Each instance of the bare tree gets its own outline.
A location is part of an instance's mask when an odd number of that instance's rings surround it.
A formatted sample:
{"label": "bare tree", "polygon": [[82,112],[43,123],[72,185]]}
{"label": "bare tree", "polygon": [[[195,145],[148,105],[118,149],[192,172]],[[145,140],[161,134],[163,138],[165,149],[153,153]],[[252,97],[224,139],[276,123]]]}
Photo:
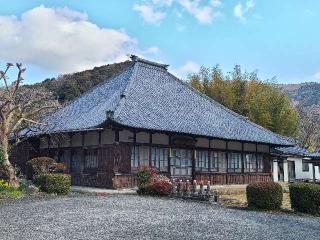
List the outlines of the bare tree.
{"label": "bare tree", "polygon": [[[41,117],[59,105],[57,102],[53,100],[52,94],[42,89],[35,89],[28,87],[22,85],[23,80],[22,76],[26,69],[22,67],[22,64],[18,63],[16,64],[17,70],[17,76],[15,80],[9,83],[8,73],[9,69],[14,66],[12,63],[8,63],[4,71],[0,71],[0,82],[3,84],[0,89],[0,144],[3,154],[3,158],[1,164],[4,171],[8,179],[7,179],[10,185],[15,187],[19,186],[19,182],[16,176],[16,171],[9,158],[9,140],[15,140],[16,144],[21,138],[21,129],[34,129],[38,126],[45,125],[45,123],[41,122]],[[25,133],[28,131],[22,131]]]}
{"label": "bare tree", "polygon": [[301,146],[311,150],[313,150],[317,149],[320,145],[320,125],[318,115],[319,117],[319,113],[315,111],[311,108],[307,108],[302,105],[297,105],[297,109],[299,113],[298,126],[298,133],[297,138],[298,136],[299,143]]}

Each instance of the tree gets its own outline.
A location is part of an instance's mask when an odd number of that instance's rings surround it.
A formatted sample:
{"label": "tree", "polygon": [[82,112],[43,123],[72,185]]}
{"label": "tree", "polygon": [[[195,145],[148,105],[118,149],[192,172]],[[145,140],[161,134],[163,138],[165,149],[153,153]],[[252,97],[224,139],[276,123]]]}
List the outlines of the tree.
{"label": "tree", "polygon": [[16,176],[16,171],[9,158],[9,140],[14,141],[17,143],[24,137],[22,134],[21,129],[29,129],[30,131],[36,127],[45,124],[41,122],[41,116],[51,111],[58,106],[56,101],[53,99],[51,94],[44,90],[38,89],[34,89],[22,85],[23,80],[23,76],[22,76],[26,69],[22,67],[22,64],[17,63],[16,65],[18,73],[16,79],[10,83],[7,75],[10,68],[15,65],[8,63],[4,71],[0,71],[0,81],[3,85],[0,90],[0,145],[3,153],[1,165],[0,165],[8,178],[8,182],[11,186],[15,187],[19,186],[19,182]]}
{"label": "tree", "polygon": [[240,66],[236,65],[230,73],[224,75],[218,65],[217,65],[211,69],[202,67],[199,73],[194,74],[189,77],[189,84],[223,105],[240,114],[246,116],[250,120],[272,131],[282,135],[291,136],[295,136],[297,125],[297,112],[291,104],[287,95],[274,87],[274,81],[261,81],[258,77],[256,72],[249,73],[245,72],[243,73]]}

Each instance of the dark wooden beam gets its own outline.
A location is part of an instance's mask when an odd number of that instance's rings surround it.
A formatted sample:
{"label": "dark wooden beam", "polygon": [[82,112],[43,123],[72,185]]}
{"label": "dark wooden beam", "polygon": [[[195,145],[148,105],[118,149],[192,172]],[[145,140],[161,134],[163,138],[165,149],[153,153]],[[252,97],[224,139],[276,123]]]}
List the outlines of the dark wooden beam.
{"label": "dark wooden beam", "polygon": [[113,129],[115,130],[115,142],[118,143],[119,143],[119,131],[121,130],[117,129]]}
{"label": "dark wooden beam", "polygon": [[152,167],[152,132],[149,132],[149,166]]}

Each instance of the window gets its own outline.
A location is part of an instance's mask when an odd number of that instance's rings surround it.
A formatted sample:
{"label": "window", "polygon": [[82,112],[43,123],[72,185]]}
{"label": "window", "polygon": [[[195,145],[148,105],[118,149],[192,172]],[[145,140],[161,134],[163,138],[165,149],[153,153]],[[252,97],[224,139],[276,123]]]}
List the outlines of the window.
{"label": "window", "polygon": [[241,164],[241,153],[228,153],[228,171],[231,172],[241,172],[242,167]]}
{"label": "window", "polygon": [[218,171],[219,169],[219,162],[225,160],[225,153],[217,152],[210,152],[210,160],[209,165],[210,163],[209,171]]}
{"label": "window", "polygon": [[192,174],[192,152],[191,150],[181,149],[173,149],[171,153],[172,154],[170,164],[171,162],[171,167],[170,165],[171,171],[171,175],[174,176],[191,176]]}
{"label": "window", "polygon": [[153,147],[152,150],[152,167],[156,168],[159,171],[168,171],[168,149],[166,148],[161,148]]}
{"label": "window", "polygon": [[302,171],[307,172],[309,171],[309,164],[306,160],[302,160]]}
{"label": "window", "polygon": [[147,146],[132,146],[131,151],[131,165],[132,169],[136,169],[141,166],[149,166],[149,147]]}
{"label": "window", "polygon": [[84,172],[89,173],[93,172],[91,171],[96,171],[96,170],[98,167],[98,150],[96,149],[89,149],[85,150],[84,167]]}
{"label": "window", "polygon": [[263,154],[258,154],[257,157],[257,171],[259,172],[263,172],[264,168],[263,158]]}
{"label": "window", "polygon": [[196,156],[195,167],[197,171],[208,171],[209,163],[209,152],[207,151],[196,151]]}
{"label": "window", "polygon": [[197,171],[218,171],[219,167],[219,161],[225,161],[225,153],[209,151],[199,150],[200,151],[196,151],[196,157],[195,166]]}
{"label": "window", "polygon": [[255,172],[256,170],[256,155],[254,154],[248,153],[244,155],[244,172]]}

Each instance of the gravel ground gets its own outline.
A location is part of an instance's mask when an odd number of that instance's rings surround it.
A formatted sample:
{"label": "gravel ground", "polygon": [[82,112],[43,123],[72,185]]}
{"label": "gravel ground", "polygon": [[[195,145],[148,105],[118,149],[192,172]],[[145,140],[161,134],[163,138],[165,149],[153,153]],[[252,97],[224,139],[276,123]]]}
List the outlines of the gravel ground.
{"label": "gravel ground", "polygon": [[320,239],[320,218],[298,216],[239,210],[230,209],[204,203],[147,197],[119,195],[107,197],[83,196],[64,198],[59,197],[39,199],[23,199],[12,201],[0,201],[0,239],[10,240],[15,239],[23,240],[54,239],[173,239],[255,239],[292,239],[313,240]]}

